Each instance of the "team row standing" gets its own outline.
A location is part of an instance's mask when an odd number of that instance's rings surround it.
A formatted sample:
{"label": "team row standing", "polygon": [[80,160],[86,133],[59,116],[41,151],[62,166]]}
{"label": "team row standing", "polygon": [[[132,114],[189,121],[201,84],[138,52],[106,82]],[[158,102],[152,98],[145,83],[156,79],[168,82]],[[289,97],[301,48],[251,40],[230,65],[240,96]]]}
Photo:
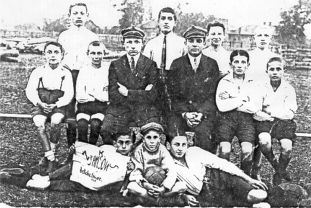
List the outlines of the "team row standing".
{"label": "team row standing", "polygon": [[[104,139],[109,138],[113,139],[116,134],[127,130],[130,125],[141,126],[152,121],[160,123],[167,127],[166,134],[170,137],[182,135],[187,131],[194,131],[197,138],[196,145],[212,152],[216,150],[216,144],[220,144],[220,155],[226,159],[231,150],[230,142],[235,134],[240,139],[243,154],[242,169],[249,174],[252,169],[253,148],[256,140],[256,132],[253,115],[261,111],[271,116],[262,120],[274,122],[278,120],[284,120],[283,116],[274,117],[275,111],[282,104],[284,112],[290,111],[294,113],[297,107],[294,90],[289,85],[291,95],[287,97],[288,91],[279,92],[279,86],[287,86],[278,74],[271,76],[271,80],[278,77],[272,95],[268,93],[263,96],[260,104],[250,110],[240,110],[254,104],[252,94],[242,93],[242,88],[249,83],[246,70],[251,61],[247,52],[243,51],[234,51],[227,60],[232,67],[226,67],[223,61],[226,53],[221,46],[225,31],[224,26],[218,23],[209,25],[207,33],[203,28],[193,26],[184,33],[185,40],[172,32],[176,22],[176,13],[170,8],[165,8],[160,11],[158,18],[161,34],[146,45],[143,56],[141,52],[143,45],[144,32],[134,27],[129,28],[122,31],[124,46],[128,53],[110,64],[108,80],[102,61],[103,55],[108,52],[100,42],[94,41],[90,31],[84,29],[84,23],[88,14],[86,4],[77,4],[70,7],[69,12],[73,25],[70,29],[61,34],[59,40],[65,48],[65,58],[60,65],[63,52],[62,46],[52,42],[46,46],[45,52],[48,63],[45,67],[36,69],[31,76],[26,90],[27,96],[38,108],[35,113],[34,121],[39,130],[45,153],[45,160],[48,164],[47,173],[53,168],[54,154],[53,149],[59,138],[59,125],[65,114],[62,107],[69,103],[75,91],[78,104],[76,115],[78,123],[78,139],[96,144],[100,128]],[[292,137],[295,127],[294,123],[290,126],[278,122],[274,124],[268,122],[267,126],[263,132],[268,134],[272,124],[272,128],[290,129],[291,135],[281,135],[281,145],[285,152],[290,153]],[[286,176],[285,171],[291,154],[281,154],[280,162],[274,162],[277,180]],[[261,148],[266,156],[271,154],[271,137],[265,136],[265,142]],[[211,46],[204,51],[215,59],[202,54],[206,35],[211,36]],[[45,130],[46,119],[51,116],[51,130],[50,142]],[[69,147],[75,141],[74,127],[67,133]],[[226,82],[227,89],[218,86],[219,94],[215,95],[218,82],[221,76],[225,76],[220,83]],[[278,67],[274,67],[276,71],[283,71],[282,60],[269,61],[267,70],[273,61],[280,63]],[[268,55],[267,59],[260,62],[263,66],[257,71],[265,73]],[[91,63],[88,67],[78,63],[86,63],[85,54],[91,58]],[[43,90],[38,90],[43,88],[49,99],[56,99],[45,101],[41,99]],[[89,121],[91,125],[91,137],[87,141],[87,130]],[[279,103],[271,102],[271,95],[276,97]],[[76,74],[80,71],[78,82],[74,85]],[[223,113],[217,116],[217,106]],[[261,45],[267,46],[265,39]],[[70,68],[71,76],[65,68]],[[292,106],[286,105],[289,99]],[[54,72],[47,75],[46,71]],[[291,116],[284,119],[292,120]],[[255,70],[250,67],[251,73]],[[87,53],[82,52],[83,47]]]}

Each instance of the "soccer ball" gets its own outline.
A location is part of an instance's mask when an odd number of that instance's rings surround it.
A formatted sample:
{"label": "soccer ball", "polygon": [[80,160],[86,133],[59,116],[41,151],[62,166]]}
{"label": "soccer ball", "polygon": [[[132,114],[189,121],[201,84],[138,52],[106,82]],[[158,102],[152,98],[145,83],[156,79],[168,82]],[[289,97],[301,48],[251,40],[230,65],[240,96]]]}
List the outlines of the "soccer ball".
{"label": "soccer ball", "polygon": [[159,186],[161,186],[162,182],[164,181],[166,177],[166,173],[164,169],[158,166],[151,166],[153,167],[149,167],[145,170],[144,175],[145,179],[150,183]]}

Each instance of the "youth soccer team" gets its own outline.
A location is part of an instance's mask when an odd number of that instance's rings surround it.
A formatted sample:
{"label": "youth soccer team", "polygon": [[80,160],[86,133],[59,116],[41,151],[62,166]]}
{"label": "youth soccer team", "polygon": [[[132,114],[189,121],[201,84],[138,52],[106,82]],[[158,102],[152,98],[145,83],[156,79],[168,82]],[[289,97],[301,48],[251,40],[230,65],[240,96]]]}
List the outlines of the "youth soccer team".
{"label": "youth soccer team", "polygon": [[[286,169],[290,161],[292,148],[295,137],[296,124],[293,119],[297,108],[295,89],[283,79],[284,63],[281,57],[269,50],[272,32],[268,27],[259,27],[255,33],[256,49],[249,52],[242,50],[227,51],[221,46],[225,36],[225,26],[218,22],[209,24],[206,29],[194,25],[185,31],[182,38],[174,33],[177,17],[173,9],[168,7],[162,9],[159,13],[158,20],[160,34],[144,46],[144,32],[135,26],[124,29],[121,33],[126,54],[110,63],[102,61],[105,55],[111,53],[97,37],[84,26],[88,16],[87,4],[81,3],[70,5],[69,14],[72,24],[70,28],[60,34],[58,42],[48,42],[44,49],[46,64],[34,70],[31,75],[26,90],[27,98],[34,104],[33,121],[38,130],[44,152],[40,165],[45,168],[49,183],[45,186],[53,189],[50,180],[56,167],[55,148],[59,142],[61,122],[67,117],[75,117],[77,125],[70,123],[67,129],[67,138],[69,151],[74,150],[76,140],[95,145],[100,135],[106,145],[114,145],[118,153],[131,157],[134,164],[124,191],[130,196],[139,196],[145,205],[152,202],[168,206],[178,205],[178,202],[197,207],[207,193],[206,185],[216,187],[217,190],[228,191],[241,199],[250,203],[259,203],[267,198],[267,188],[260,178],[261,155],[263,154],[275,170],[272,182],[276,185],[292,179]],[[158,185],[147,180],[144,174],[147,168],[158,166],[165,171],[165,179]],[[238,139],[241,146],[241,170],[229,161],[234,136]],[[278,159],[274,156],[271,141],[274,137],[280,142],[281,153]],[[140,127],[142,141],[138,144],[128,127]],[[189,132],[194,133],[194,147],[189,145]],[[211,170],[210,181],[206,183],[206,171]],[[49,119],[51,126],[49,133],[45,126]],[[28,186],[35,186],[35,179],[28,181]],[[205,48],[207,37],[210,41],[210,46]],[[164,199],[179,199],[170,202]]]}

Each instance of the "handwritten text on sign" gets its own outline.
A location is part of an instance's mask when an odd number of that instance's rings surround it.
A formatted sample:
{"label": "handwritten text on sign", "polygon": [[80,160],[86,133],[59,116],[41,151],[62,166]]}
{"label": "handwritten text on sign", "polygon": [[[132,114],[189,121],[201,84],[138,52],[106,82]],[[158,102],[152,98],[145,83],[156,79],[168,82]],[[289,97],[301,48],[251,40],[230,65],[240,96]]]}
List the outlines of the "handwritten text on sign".
{"label": "handwritten text on sign", "polygon": [[106,185],[112,183],[123,180],[125,176],[127,165],[128,160],[129,162],[129,157],[117,153],[114,147],[110,145],[106,145],[99,147],[81,142],[76,142],[76,152],[73,158],[73,163],[72,174],[70,179],[80,183],[86,187],[94,190],[98,190],[102,188]]}

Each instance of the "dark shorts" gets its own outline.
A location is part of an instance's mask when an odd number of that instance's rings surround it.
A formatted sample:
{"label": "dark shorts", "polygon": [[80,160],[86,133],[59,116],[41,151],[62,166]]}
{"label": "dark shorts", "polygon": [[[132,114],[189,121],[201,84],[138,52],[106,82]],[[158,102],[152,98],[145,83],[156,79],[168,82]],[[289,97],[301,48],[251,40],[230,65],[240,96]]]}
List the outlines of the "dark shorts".
{"label": "dark shorts", "polygon": [[271,122],[269,121],[266,121],[256,122],[256,131],[258,135],[261,133],[265,132],[270,133],[271,137],[280,140],[285,138],[294,141],[296,137],[295,131],[297,126],[294,120],[281,120],[277,119]]}
{"label": "dark shorts", "polygon": [[97,113],[106,114],[106,111],[108,106],[107,102],[103,102],[96,100],[96,101],[84,103],[78,103],[77,107],[77,111],[76,114],[82,113],[90,115],[96,114]]}
{"label": "dark shorts", "polygon": [[208,200],[210,204],[207,205],[213,205],[213,203],[224,205],[230,205],[235,204],[232,202],[239,201],[245,203],[247,202],[247,196],[250,191],[254,188],[247,182],[243,179],[237,176],[232,175],[223,171],[215,169],[207,169],[207,175],[209,179],[203,186],[202,190],[199,196],[199,202]]}
{"label": "dark shorts", "polygon": [[217,127],[216,134],[217,143],[224,142],[229,142],[231,143],[235,135],[237,137],[240,143],[245,142],[249,142],[253,144],[254,144],[255,140],[255,126],[252,115],[247,113],[236,111],[229,111],[231,112],[220,113],[218,117]]}
{"label": "dark shorts", "polygon": [[58,108],[54,108],[52,112],[50,113],[45,113],[41,107],[37,106],[35,106],[33,111],[32,112],[32,117],[36,116],[37,115],[41,115],[45,116],[49,118],[54,114],[56,113],[60,113],[64,115],[65,117],[66,112],[66,108],[65,106]]}
{"label": "dark shorts", "polygon": [[107,110],[107,114],[105,116],[102,127],[102,130],[115,134],[118,133],[128,133],[129,131],[129,127],[140,127],[146,124],[151,122],[155,122],[159,123],[163,126],[164,120],[160,111],[153,107],[151,107],[148,109],[137,110],[131,111],[124,108],[117,109],[119,108],[114,106],[109,106]]}

